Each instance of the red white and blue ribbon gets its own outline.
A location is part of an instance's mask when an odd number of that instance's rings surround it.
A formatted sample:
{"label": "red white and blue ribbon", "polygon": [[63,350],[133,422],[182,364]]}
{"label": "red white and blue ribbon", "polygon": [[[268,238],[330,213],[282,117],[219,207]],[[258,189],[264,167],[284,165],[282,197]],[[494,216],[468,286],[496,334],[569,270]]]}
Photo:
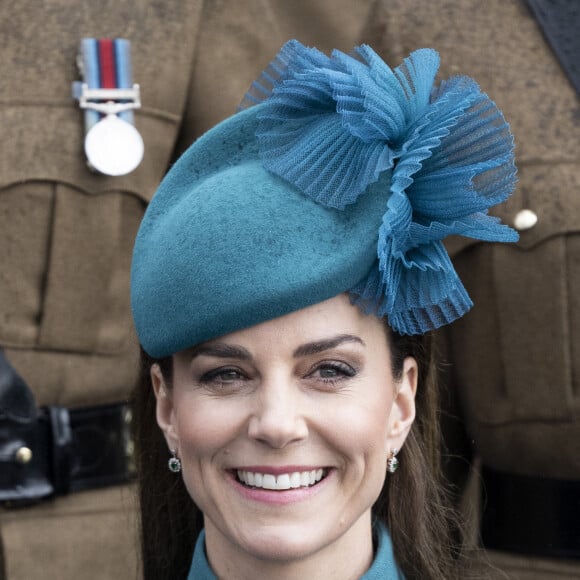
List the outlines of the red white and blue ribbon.
{"label": "red white and blue ribbon", "polygon": [[[102,39],[86,38],[81,40],[81,47],[79,57],[79,66],[84,77],[85,82],[89,89],[132,89],[132,74],[130,48],[130,41],[123,39]],[[87,132],[100,118],[101,114],[94,115],[95,111],[86,109],[86,128]],[[133,123],[133,111],[122,111],[119,116],[128,122]]]}

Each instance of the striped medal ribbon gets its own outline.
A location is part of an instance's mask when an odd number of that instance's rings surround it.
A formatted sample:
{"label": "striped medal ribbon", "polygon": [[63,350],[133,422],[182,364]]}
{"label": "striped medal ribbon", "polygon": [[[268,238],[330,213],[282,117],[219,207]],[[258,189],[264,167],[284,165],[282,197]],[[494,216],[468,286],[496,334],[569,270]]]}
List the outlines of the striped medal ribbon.
{"label": "striped medal ribbon", "polygon": [[83,38],[81,42],[77,63],[84,81],[73,83],[73,97],[79,101],[79,106],[84,110],[85,134],[84,149],[90,169],[110,176],[126,175],[138,167],[143,157],[144,149],[143,139],[134,125],[134,110],[140,108],[140,86],[132,83],[132,76],[130,50],[130,42],[125,39],[103,39]]}

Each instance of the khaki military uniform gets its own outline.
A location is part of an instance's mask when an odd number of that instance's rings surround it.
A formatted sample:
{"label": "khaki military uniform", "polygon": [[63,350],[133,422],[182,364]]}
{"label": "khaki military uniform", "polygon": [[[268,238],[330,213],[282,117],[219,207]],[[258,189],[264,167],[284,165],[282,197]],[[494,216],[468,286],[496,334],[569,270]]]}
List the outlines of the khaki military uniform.
{"label": "khaki military uniform", "polygon": [[[509,474],[580,481],[580,110],[578,97],[561,68],[524,0],[428,0],[383,0],[378,3],[371,36],[384,57],[394,64],[417,47],[430,46],[441,52],[441,79],[458,73],[473,76],[504,112],[515,136],[519,183],[513,198],[494,212],[505,222],[520,228],[520,241],[516,244],[490,244],[469,240],[453,240],[449,245],[457,270],[475,304],[473,310],[449,329],[450,360],[469,435],[482,464]],[[580,578],[580,561],[522,556],[503,552],[490,552],[492,563],[517,579]]]}
{"label": "khaki military uniform", "polygon": [[[38,405],[84,406],[126,400],[138,373],[138,351],[129,309],[129,273],[133,240],[145,208],[174,155],[212,125],[232,113],[248,87],[287,39],[294,37],[327,50],[334,47],[351,48],[367,16],[369,1],[343,0],[335,1],[229,0],[109,0],[85,2],[39,1],[4,4],[0,12],[0,239],[0,344],[10,361],[32,389]],[[0,524],[6,579],[31,580],[38,578],[134,578],[137,574],[135,506],[132,485],[71,494],[19,510],[0,510]],[[79,79],[74,60],[82,38],[127,37],[132,42],[133,80],[141,85],[142,108],[136,113],[136,125],[145,142],[145,156],[140,166],[128,176],[110,177],[89,172],[83,153],[83,116],[71,94],[71,82]]]}

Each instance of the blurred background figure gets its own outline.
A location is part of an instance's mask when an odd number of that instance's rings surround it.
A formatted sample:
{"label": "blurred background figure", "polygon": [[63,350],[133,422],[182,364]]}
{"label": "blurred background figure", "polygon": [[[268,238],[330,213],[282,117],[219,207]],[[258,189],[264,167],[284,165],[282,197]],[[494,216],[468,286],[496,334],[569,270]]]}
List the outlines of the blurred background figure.
{"label": "blurred background figure", "polygon": [[[287,39],[294,37],[324,49],[353,47],[368,16],[370,0],[272,1],[128,0],[85,2],[35,0],[2,6],[0,13],[0,181],[0,247],[3,255],[0,276],[0,487],[1,577],[13,580],[44,578],[134,578],[137,574],[131,455],[131,418],[125,403],[138,375],[138,351],[129,310],[129,268],[134,237],[147,203],[175,155],[201,133],[235,111],[239,97]],[[77,67],[77,55],[82,38],[127,38],[131,43],[133,81],[140,85],[142,107],[134,113],[135,125],[144,142],[144,158],[133,172],[115,177],[89,170],[83,149],[83,112],[71,95],[71,84],[82,79]]]}
{"label": "blurred background figure", "polygon": [[467,240],[449,244],[458,271],[476,307],[450,328],[447,339],[450,380],[450,415],[461,414],[464,424],[448,420],[449,471],[473,516],[474,542],[480,536],[498,576],[519,579],[580,578],[580,306],[580,106],[574,85],[578,86],[580,9],[577,1],[493,0],[483,3],[473,0],[378,0],[371,22],[370,41],[388,62],[396,62],[415,47],[435,47],[442,55],[441,78],[454,74],[471,74],[504,112],[515,136],[520,185],[514,196],[494,213],[520,231],[520,242],[514,245],[487,245]]}

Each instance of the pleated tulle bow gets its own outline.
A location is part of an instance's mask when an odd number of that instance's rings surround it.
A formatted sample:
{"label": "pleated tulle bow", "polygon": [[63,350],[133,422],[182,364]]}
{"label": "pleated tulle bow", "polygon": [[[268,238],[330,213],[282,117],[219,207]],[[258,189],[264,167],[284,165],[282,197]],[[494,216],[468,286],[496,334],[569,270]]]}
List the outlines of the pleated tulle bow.
{"label": "pleated tulle bow", "polygon": [[343,211],[388,171],[390,192],[378,236],[376,269],[352,292],[366,309],[387,317],[391,326],[400,333],[417,335],[462,317],[472,304],[441,241],[452,234],[490,241],[502,242],[517,241],[517,233],[486,213],[489,208],[505,200],[515,187],[514,142],[503,114],[471,78],[459,77],[434,85],[439,63],[438,53],[429,49],[415,50],[397,69],[390,69],[369,46],[358,46],[350,56],[336,50],[329,56],[290,40],[249,91],[241,108],[263,102],[257,134],[261,158],[266,169],[285,179],[320,204]]}

